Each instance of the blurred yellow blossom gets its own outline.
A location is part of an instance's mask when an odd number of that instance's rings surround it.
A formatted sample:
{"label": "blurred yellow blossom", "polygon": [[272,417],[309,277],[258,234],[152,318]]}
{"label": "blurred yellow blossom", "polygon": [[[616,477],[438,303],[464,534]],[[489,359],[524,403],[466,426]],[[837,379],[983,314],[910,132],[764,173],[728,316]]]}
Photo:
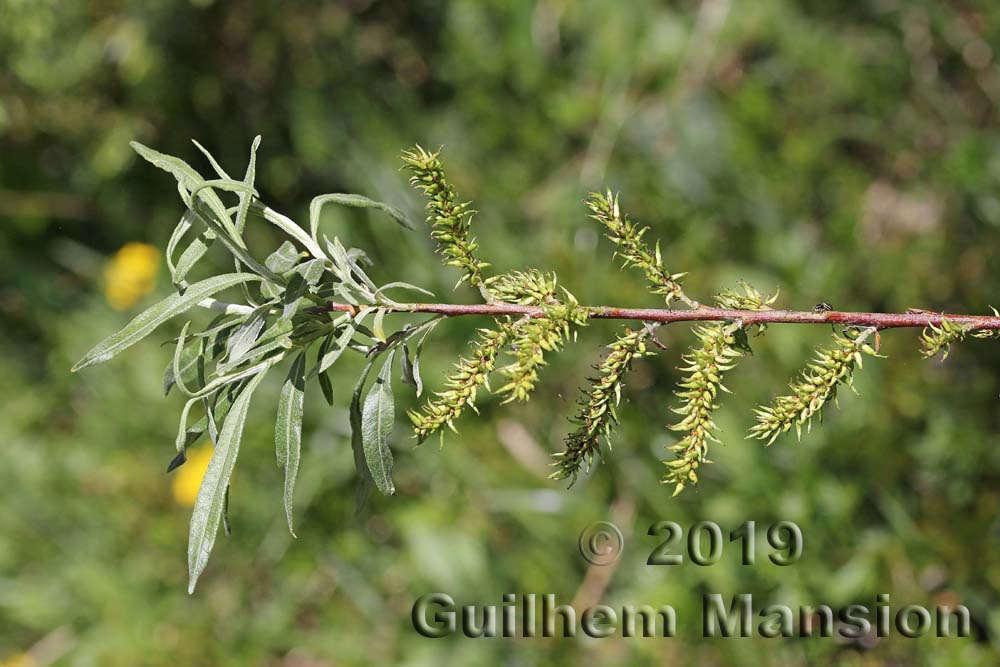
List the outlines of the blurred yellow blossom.
{"label": "blurred yellow blossom", "polygon": [[210,446],[204,446],[189,450],[186,463],[178,469],[172,483],[172,490],[175,501],[181,506],[190,507],[194,505],[201,483],[209,464],[214,448]]}
{"label": "blurred yellow blossom", "polygon": [[105,295],[109,305],[118,310],[125,310],[130,308],[141,298],[150,292],[155,286],[159,262],[159,253],[153,246],[141,243],[128,243],[120,248],[107,263],[104,270],[105,286]]}
{"label": "blurred yellow blossom", "polygon": [[33,667],[36,663],[34,659],[27,653],[23,653],[12,655],[0,662],[0,667]]}

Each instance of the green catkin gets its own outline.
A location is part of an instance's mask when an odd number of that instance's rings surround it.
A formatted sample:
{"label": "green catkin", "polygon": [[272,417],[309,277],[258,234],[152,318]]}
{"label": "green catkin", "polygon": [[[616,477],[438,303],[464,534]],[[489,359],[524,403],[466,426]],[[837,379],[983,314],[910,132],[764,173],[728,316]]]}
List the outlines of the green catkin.
{"label": "green catkin", "polygon": [[478,245],[473,237],[469,235],[471,218],[475,212],[471,210],[469,202],[458,203],[454,188],[446,178],[438,152],[430,153],[418,145],[402,154],[403,162],[412,174],[410,181],[413,186],[423,192],[428,199],[426,206],[428,213],[427,221],[431,228],[431,235],[438,243],[438,252],[445,257],[445,264],[457,267],[463,271],[463,277],[459,282],[468,281],[470,285],[482,289],[484,285],[484,270],[490,265],[476,257]]}
{"label": "green catkin", "polygon": [[690,308],[697,308],[699,304],[686,296],[679,281],[685,273],[670,274],[664,267],[658,243],[654,251],[650,251],[642,237],[648,231],[648,227],[639,228],[621,213],[617,196],[608,191],[606,194],[592,193],[585,202],[592,213],[591,217],[604,226],[606,237],[616,245],[616,255],[622,258],[624,265],[633,267],[642,271],[650,285],[654,294],[663,295],[668,305],[675,298],[681,301]]}
{"label": "green catkin", "polygon": [[523,305],[535,305],[552,304],[557,302],[557,279],[554,273],[547,274],[531,269],[525,272],[515,271],[491,278],[486,281],[487,287],[495,299],[502,302]]}
{"label": "green catkin", "polygon": [[[697,484],[700,464],[709,462],[707,455],[710,442],[720,442],[715,435],[718,428],[711,415],[718,407],[715,401],[720,391],[729,392],[722,383],[723,374],[732,369],[743,355],[737,336],[745,336],[741,323],[714,323],[697,327],[694,331],[700,343],[681,358],[685,365],[679,369],[686,374],[675,393],[682,406],[671,409],[682,417],[681,421],[668,427],[672,430],[685,432],[684,436],[669,449],[677,454],[675,458],[664,462],[667,467],[662,483],[675,485],[673,495],[678,495],[688,484]],[[742,293],[727,289],[715,297],[719,307],[753,311],[768,310],[778,296],[765,297],[750,285],[741,281]],[[764,328],[759,326],[758,333],[762,333]]]}
{"label": "green catkin", "polygon": [[545,316],[526,318],[513,325],[514,329],[511,339],[511,345],[514,362],[499,370],[507,378],[507,382],[497,392],[506,395],[504,403],[515,401],[527,401],[537,382],[540,368],[545,365],[544,353],[558,351],[569,337],[573,326],[584,326],[589,318],[589,311],[579,306],[573,296],[566,292],[568,302],[544,306]]}
{"label": "green catkin", "polygon": [[556,469],[549,477],[555,479],[570,479],[573,483],[585,467],[589,471],[595,458],[601,456],[601,441],[607,442],[610,449],[610,437],[613,426],[618,423],[616,409],[620,401],[625,376],[629,370],[633,359],[647,355],[646,341],[650,333],[649,329],[627,330],[607,347],[609,351],[602,361],[594,367],[600,375],[591,379],[590,387],[584,391],[580,403],[581,409],[573,420],[579,427],[566,437],[564,450],[554,455]]}
{"label": "green catkin", "polygon": [[700,344],[681,357],[686,366],[679,369],[689,374],[680,382],[676,396],[683,402],[681,407],[671,409],[676,413],[682,415],[684,419],[668,428],[677,431],[685,431],[687,435],[669,448],[677,454],[676,458],[665,462],[667,469],[662,482],[675,485],[673,495],[679,494],[687,484],[698,483],[697,471],[701,463],[709,462],[706,458],[709,442],[719,442],[714,433],[717,429],[711,413],[718,407],[714,402],[720,390],[727,391],[721,381],[723,373],[733,368],[742,353],[734,347],[735,338],[729,327],[720,322],[695,328],[695,332]]}
{"label": "green catkin", "polygon": [[[931,358],[943,351],[942,360],[947,358],[952,344],[963,341],[969,335],[975,338],[995,338],[1000,337],[1000,332],[989,330],[979,330],[966,326],[959,325],[943,317],[940,326],[930,325],[924,328],[920,337],[921,353],[925,358]],[[992,308],[994,315],[999,315],[996,310]]]}
{"label": "green catkin", "polygon": [[874,327],[862,330],[848,329],[843,333],[834,335],[834,344],[832,348],[818,350],[816,357],[790,386],[792,394],[778,397],[770,406],[755,409],[756,424],[750,429],[748,437],[767,441],[768,445],[772,444],[778,436],[794,427],[800,439],[803,424],[810,430],[812,418],[820,413],[831,399],[835,400],[838,388],[843,384],[853,389],[853,375],[856,368],[862,368],[863,355],[880,356],[865,340],[876,331]]}
{"label": "green catkin", "polygon": [[420,411],[411,410],[408,414],[413,425],[415,435],[420,443],[446,425],[454,431],[454,423],[467,406],[476,411],[475,404],[478,388],[487,383],[489,375],[494,369],[498,355],[508,341],[511,331],[509,322],[499,320],[497,329],[479,329],[478,338],[472,343],[473,351],[469,357],[463,357],[455,364],[455,368],[445,381],[446,390],[435,393],[435,398],[427,401]]}

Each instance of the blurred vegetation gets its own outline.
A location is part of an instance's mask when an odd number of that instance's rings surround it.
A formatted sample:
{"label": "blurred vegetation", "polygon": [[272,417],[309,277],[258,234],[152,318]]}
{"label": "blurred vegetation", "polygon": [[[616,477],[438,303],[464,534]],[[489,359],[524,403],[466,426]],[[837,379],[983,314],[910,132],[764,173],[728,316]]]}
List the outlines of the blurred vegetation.
{"label": "blurred vegetation", "polygon": [[[162,399],[159,380],[170,352],[148,340],[114,363],[76,377],[67,370],[84,351],[169,287],[141,243],[161,249],[179,213],[173,184],[130,153],[130,138],[195,161],[194,137],[234,171],[242,168],[249,139],[263,134],[257,183],[267,203],[300,217],[312,195],[354,191],[420,212],[398,168],[401,147],[444,145],[452,179],[480,212],[474,222],[484,256],[500,270],[530,266],[555,270],[583,303],[651,304],[639,277],[618,271],[580,201],[606,184],[622,192],[622,206],[661,238],[672,269],[689,271],[688,292],[701,299],[744,276],[764,291],[781,287],[780,304],[806,309],[821,300],[849,310],[941,309],[984,313],[1000,291],[996,249],[1000,244],[1000,5],[991,2],[719,0],[627,3],[507,0],[291,2],[184,0],[0,0],[0,439],[0,659],[11,665],[249,665],[431,664],[993,665],[1000,653],[1000,450],[1000,351],[991,341],[962,344],[945,363],[920,361],[912,330],[884,334],[885,361],[871,360],[826,423],[798,445],[787,437],[769,449],[742,439],[752,407],[779,392],[829,330],[776,325],[726,382],[734,393],[717,415],[727,446],[716,447],[699,486],[674,499],[659,480],[679,355],[694,338],[680,326],[664,335],[671,349],[637,365],[612,457],[569,491],[545,479],[548,454],[559,449],[578,387],[613,328],[595,323],[549,368],[535,401],[523,408],[485,400],[481,418],[463,420],[460,436],[416,449],[397,429],[397,496],[377,499],[356,519],[346,405],[357,370],[344,365],[335,386],[342,408],[309,401],[298,499],[298,540],[290,539],[280,505],[281,475],[272,462],[272,414],[252,414],[232,491],[234,535],[220,542],[196,596],[186,595],[184,557],[191,491],[165,474],[181,399]],[[417,596],[440,589],[466,604],[497,603],[509,591],[601,596],[612,604],[671,603],[678,611],[682,636],[672,640],[427,640],[412,631],[408,613]],[[974,611],[975,640],[883,639],[850,646],[831,640],[704,640],[697,631],[703,592],[742,593],[789,604],[869,602],[884,591],[897,603],[961,602]],[[732,530],[747,519],[798,521],[806,537],[804,558],[792,567],[740,566],[734,549],[715,567],[656,568],[644,564],[656,541],[644,532],[657,519],[713,520]],[[459,301],[473,296],[436,262],[427,235],[399,233],[374,216],[329,210],[327,225],[387,266],[385,279],[407,280]],[[625,530],[627,549],[605,588],[591,589],[575,541],[583,526],[610,517]],[[442,325],[423,365],[430,388],[471,335],[475,321]],[[265,384],[256,405],[268,406],[278,387]],[[251,231],[262,247],[271,229]]]}

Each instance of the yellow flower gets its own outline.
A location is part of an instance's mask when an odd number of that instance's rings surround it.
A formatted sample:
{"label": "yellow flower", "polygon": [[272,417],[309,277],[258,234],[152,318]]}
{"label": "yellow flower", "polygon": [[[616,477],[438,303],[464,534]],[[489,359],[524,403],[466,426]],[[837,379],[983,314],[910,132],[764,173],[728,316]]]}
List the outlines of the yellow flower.
{"label": "yellow flower", "polygon": [[31,667],[37,663],[28,653],[26,653],[12,655],[0,662],[0,667]]}
{"label": "yellow flower", "polygon": [[119,249],[107,263],[104,270],[105,294],[108,303],[117,310],[125,310],[130,308],[141,298],[154,289],[159,263],[159,254],[153,246],[141,243],[128,243]]}
{"label": "yellow flower", "polygon": [[178,469],[172,483],[172,491],[175,502],[181,506],[190,507],[194,505],[201,483],[209,464],[214,448],[210,446],[203,446],[196,449],[189,450],[186,463]]}

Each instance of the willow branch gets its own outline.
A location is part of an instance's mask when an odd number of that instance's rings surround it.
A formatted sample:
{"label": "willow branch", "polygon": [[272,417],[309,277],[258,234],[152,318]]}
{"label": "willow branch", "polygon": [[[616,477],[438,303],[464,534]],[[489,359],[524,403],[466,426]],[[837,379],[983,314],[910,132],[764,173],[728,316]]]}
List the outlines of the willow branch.
{"label": "willow branch", "polygon": [[[881,313],[873,312],[766,310],[758,311],[716,308],[702,306],[696,309],[647,309],[604,306],[585,306],[592,319],[634,320],[648,322],[666,323],[700,321],[719,321],[740,322],[745,325],[781,323],[854,325],[886,329],[890,328],[940,326],[944,320],[976,330],[1000,330],[1000,316],[948,314],[914,310],[904,313]],[[388,309],[393,312],[435,313],[451,317],[473,315],[487,316],[512,315],[539,317],[545,315],[542,307],[502,303],[472,304],[411,303]],[[329,311],[355,312],[358,306],[331,302],[325,308]]]}

